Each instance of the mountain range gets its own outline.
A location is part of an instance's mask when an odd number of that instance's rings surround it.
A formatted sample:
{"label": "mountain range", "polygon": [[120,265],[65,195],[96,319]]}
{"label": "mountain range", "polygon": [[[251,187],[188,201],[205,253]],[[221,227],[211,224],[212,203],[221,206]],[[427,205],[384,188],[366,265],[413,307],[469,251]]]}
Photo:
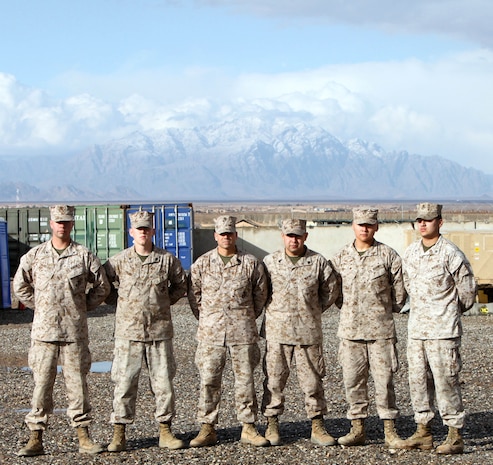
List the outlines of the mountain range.
{"label": "mountain range", "polygon": [[0,201],[113,201],[160,200],[164,201],[239,200],[275,200],[366,199],[399,200],[429,198],[438,199],[490,199],[493,195],[493,176],[461,165],[439,156],[423,156],[402,151],[386,152],[377,144],[358,139],[341,141],[323,129],[305,124],[288,125],[267,123],[256,117],[192,129],[172,128],[149,132],[135,132],[123,138],[92,146],[84,151],[66,157],[49,155],[34,157],[0,155]]}

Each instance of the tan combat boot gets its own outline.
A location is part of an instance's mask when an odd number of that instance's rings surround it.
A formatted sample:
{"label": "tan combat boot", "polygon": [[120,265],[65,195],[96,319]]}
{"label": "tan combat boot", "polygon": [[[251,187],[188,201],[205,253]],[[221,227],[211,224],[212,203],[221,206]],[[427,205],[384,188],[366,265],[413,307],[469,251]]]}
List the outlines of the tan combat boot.
{"label": "tan combat boot", "polygon": [[79,443],[79,453],[97,454],[103,451],[103,447],[99,444],[93,442],[89,436],[88,427],[76,427],[77,431]]}
{"label": "tan combat boot", "polygon": [[418,424],[416,431],[413,435],[404,441],[404,448],[408,449],[412,449],[431,450],[433,447],[433,437],[431,433],[431,428],[429,423],[425,424]]}
{"label": "tan combat boot", "polygon": [[265,434],[265,438],[269,441],[272,446],[278,446],[282,443],[279,431],[279,420],[277,416],[267,417],[268,422],[267,427]]}
{"label": "tan combat boot", "polygon": [[449,427],[447,437],[443,443],[436,448],[436,454],[460,454],[464,452],[464,443],[460,433],[459,429],[453,427]]}
{"label": "tan combat boot", "polygon": [[17,452],[17,456],[35,456],[44,454],[44,450],[42,442],[42,438],[43,430],[34,430],[30,432],[30,437],[28,443]]}
{"label": "tan combat boot", "polygon": [[160,427],[159,446],[161,448],[167,448],[171,450],[181,449],[185,447],[185,443],[181,440],[175,437],[172,432],[169,423],[160,423]]}
{"label": "tan combat boot", "polygon": [[337,442],[326,430],[324,424],[323,418],[313,418],[312,421],[311,442],[318,445],[325,446],[332,446],[337,444]]}
{"label": "tan combat boot", "polygon": [[366,436],[364,426],[364,419],[356,419],[351,421],[351,428],[349,433],[345,436],[341,437],[337,440],[340,445],[347,446],[353,446],[364,445],[366,440]]}
{"label": "tan combat boot", "polygon": [[126,450],[125,426],[125,424],[114,424],[114,432],[112,442],[108,446],[107,450],[110,452],[120,452]]}
{"label": "tan combat boot", "polygon": [[406,449],[406,442],[400,438],[395,429],[395,421],[392,419],[383,420],[384,424],[385,446],[391,449]]}
{"label": "tan combat boot", "polygon": [[243,423],[243,426],[241,434],[240,442],[243,444],[249,444],[258,447],[262,447],[269,446],[270,442],[263,436],[259,433],[253,423]]}
{"label": "tan combat boot", "polygon": [[215,445],[217,442],[217,435],[213,425],[212,424],[204,423],[201,427],[200,431],[196,437],[190,441],[190,447],[201,447]]}

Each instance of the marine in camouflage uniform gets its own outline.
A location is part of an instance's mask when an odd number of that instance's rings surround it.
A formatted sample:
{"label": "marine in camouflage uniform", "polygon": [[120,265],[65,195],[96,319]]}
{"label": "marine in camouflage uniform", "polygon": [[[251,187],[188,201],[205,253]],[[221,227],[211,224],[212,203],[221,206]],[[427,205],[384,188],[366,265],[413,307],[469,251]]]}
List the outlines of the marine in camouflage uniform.
{"label": "marine in camouflage uniform", "polygon": [[398,254],[390,247],[375,240],[374,236],[378,229],[378,209],[363,207],[353,209],[353,229],[356,239],[338,252],[332,260],[335,270],[340,274],[342,281],[342,301],[336,304],[341,307],[338,335],[340,339],[339,358],[342,368],[347,401],[349,405],[347,417],[351,422],[351,431],[346,435],[338,439],[339,444],[347,446],[361,445],[365,443],[364,419],[368,418],[368,383],[370,371],[374,380],[376,406],[379,417],[384,421],[385,445],[392,448],[402,447],[402,441],[396,433],[394,421],[399,415],[394,388],[393,377],[399,366],[396,345],[396,334],[393,316],[393,312],[400,312],[407,298],[402,275],[402,261]]}
{"label": "marine in camouflage uniform", "polygon": [[304,245],[308,235],[305,220],[290,219],[283,221],[281,234],[284,244],[284,248],[265,257],[264,262],[270,282],[270,291],[265,313],[262,335],[266,340],[266,350],[264,360],[264,371],[265,375],[262,411],[268,420],[266,438],[274,445],[281,444],[278,418],[284,411],[285,396],[283,392],[289,376],[293,359],[295,360],[299,384],[305,396],[305,407],[307,415],[312,421],[311,441],[320,445],[336,445],[336,440],[324,430],[323,415],[327,413],[327,408],[322,379],[325,375],[325,368],[323,352],[322,315],[336,300],[339,294],[339,286],[337,277],[329,261],[320,254],[309,249]]}
{"label": "marine in camouflage uniform", "polygon": [[91,422],[88,389],[86,380],[91,364],[88,336],[87,312],[97,307],[109,293],[109,284],[99,259],[86,248],[71,240],[70,234],[74,224],[74,206],[58,205],[50,208],[50,226],[52,230],[52,239],[32,249],[22,257],[13,282],[14,293],[25,306],[34,309],[29,356],[29,365],[32,370],[35,384],[32,400],[32,408],[24,420],[31,431],[29,442],[17,454],[21,456],[43,455],[42,432],[47,428],[48,416],[53,410],[53,388],[57,372],[57,363],[61,364],[69,403],[67,413],[73,427],[77,428],[81,453],[97,453],[102,451],[102,447],[92,442],[88,435],[88,426]]}
{"label": "marine in camouflage uniform", "polygon": [[410,313],[408,325],[408,356],[410,392],[417,425],[416,433],[406,441],[409,448],[431,449],[433,445],[430,423],[434,415],[434,404],[435,398],[444,424],[448,426],[448,435],[444,443],[437,447],[436,452],[440,454],[454,454],[463,452],[464,446],[460,431],[464,425],[465,413],[462,401],[459,374],[461,368],[460,347],[462,331],[461,314],[474,304],[477,288],[470,263],[458,247],[441,236],[440,229],[443,223],[441,214],[442,205],[430,203],[422,203],[417,206],[417,225],[422,239],[415,242],[408,247],[403,257],[403,267],[405,283],[410,297]]}
{"label": "marine in camouflage uniform", "polygon": [[201,381],[197,419],[202,425],[199,434],[189,443],[193,447],[213,445],[217,442],[217,436],[214,428],[218,421],[222,375],[228,351],[231,358],[235,381],[235,401],[238,420],[243,423],[240,442],[257,446],[265,446],[270,444],[255,428],[258,407],[254,382],[254,370],[260,360],[259,339],[256,322],[262,311],[267,297],[267,280],[262,263],[252,255],[238,251],[237,246],[236,217],[222,216],[215,220],[215,229],[214,236],[218,246],[197,259],[191,268],[189,292],[189,300],[191,308],[199,323],[197,334],[198,345],[195,358]]}
{"label": "marine in camouflage uniform", "polygon": [[181,449],[185,444],[172,434],[170,428],[171,421],[175,414],[175,395],[173,384],[176,368],[172,345],[173,329],[170,306],[186,295],[187,287],[186,276],[178,258],[167,251],[153,245],[152,241],[155,231],[153,225],[153,212],[139,211],[130,215],[131,224],[130,233],[134,242],[133,246],[110,258],[104,265],[113,290],[107,302],[116,301],[115,330],[115,345],[111,376],[112,380],[115,384],[113,404],[113,410],[110,421],[114,424],[114,437],[107,450],[118,453],[126,448],[125,425],[134,423],[138,384],[143,360],[148,368],[151,390],[154,395],[156,404],[155,417],[160,426],[159,446],[171,449]]}

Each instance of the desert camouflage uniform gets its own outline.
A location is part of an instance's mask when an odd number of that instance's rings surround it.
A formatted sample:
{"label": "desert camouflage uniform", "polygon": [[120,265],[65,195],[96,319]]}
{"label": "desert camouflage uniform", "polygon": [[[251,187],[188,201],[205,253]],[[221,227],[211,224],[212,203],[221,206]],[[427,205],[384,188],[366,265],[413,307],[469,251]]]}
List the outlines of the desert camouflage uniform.
{"label": "desert camouflage uniform", "polygon": [[51,240],[32,249],[21,258],[20,264],[14,278],[13,289],[20,301],[28,307],[34,309],[29,356],[29,364],[32,370],[35,384],[32,401],[32,410],[26,415],[26,423],[31,430],[44,430],[47,424],[48,416],[53,410],[53,387],[57,371],[58,359],[62,365],[69,404],[66,412],[74,427],[87,426],[91,420],[89,415],[91,408],[89,403],[86,376],[90,369],[91,359],[88,344],[87,312],[97,307],[105,298],[109,291],[109,285],[104,271],[98,258],[80,244],[73,242],[59,255],[53,247]]}
{"label": "desert camouflage uniform", "polygon": [[397,408],[392,375],[398,370],[398,363],[393,312],[399,312],[405,303],[407,294],[404,287],[401,258],[392,248],[375,240],[372,246],[360,256],[353,243],[346,245],[332,260],[335,269],[342,277],[342,303],[338,333],[340,339],[339,358],[342,367],[347,400],[349,404],[347,418],[351,420],[366,418],[368,414],[368,376],[371,371],[375,387],[375,402],[380,419],[395,419],[399,413]]}
{"label": "desert camouflage uniform", "polygon": [[218,420],[218,413],[221,388],[221,380],[227,351],[230,353],[235,380],[235,400],[238,420],[243,423],[252,423],[256,421],[258,408],[254,384],[253,373],[260,360],[256,319],[261,313],[267,297],[267,281],[263,265],[252,255],[238,251],[225,266],[216,248],[199,257],[191,268],[189,294],[189,301],[193,312],[199,323],[197,334],[198,345],[195,360],[200,373],[201,383],[197,420],[201,423],[216,424]]}
{"label": "desert camouflage uniform", "polygon": [[176,372],[176,368],[172,345],[173,331],[170,307],[186,294],[187,286],[186,276],[179,260],[166,250],[154,246],[149,256],[143,262],[133,246],[110,258],[105,264],[108,278],[113,287],[112,298],[117,293],[117,304],[115,320],[115,346],[111,377],[115,385],[111,423],[131,424],[134,420],[139,377],[143,358],[149,371],[150,385],[156,401],[155,420],[161,423],[170,422],[175,413],[175,395],[172,381]]}
{"label": "desert camouflage uniform", "polygon": [[465,413],[462,402],[459,375],[461,369],[460,342],[462,333],[461,314],[474,304],[476,289],[472,268],[463,253],[452,243],[440,236],[436,244],[425,252],[421,240],[410,245],[403,256],[403,268],[406,287],[410,296],[410,313],[408,327],[408,357],[410,390],[416,423],[427,424],[434,416],[434,406],[435,392],[439,411],[445,425],[461,429],[464,425]]}
{"label": "desert camouflage uniform", "polygon": [[266,417],[282,415],[284,408],[284,396],[283,392],[289,376],[291,364],[294,356],[296,365],[299,384],[305,395],[305,408],[309,419],[327,413],[327,409],[322,380],[325,375],[325,367],[323,354],[322,313],[334,303],[339,294],[338,281],[330,262],[321,255],[305,247],[305,253],[294,265],[283,249],[265,257],[264,261],[270,281],[270,290],[261,334],[266,338],[266,351],[264,361],[265,378],[262,411]]}

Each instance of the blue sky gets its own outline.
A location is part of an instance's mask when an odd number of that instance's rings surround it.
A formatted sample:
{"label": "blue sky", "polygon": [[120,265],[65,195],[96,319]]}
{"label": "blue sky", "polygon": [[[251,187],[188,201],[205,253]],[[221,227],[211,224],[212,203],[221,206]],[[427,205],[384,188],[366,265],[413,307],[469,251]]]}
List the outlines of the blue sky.
{"label": "blue sky", "polygon": [[182,1],[144,0],[20,0],[3,4],[0,27],[0,154],[73,153],[90,145],[123,136],[133,131],[208,124],[257,112],[277,119],[304,120],[323,127],[340,139],[362,138],[380,144],[386,151],[403,150],[424,155],[438,155],[493,174],[493,52],[493,3],[489,0],[351,0],[214,0]]}

